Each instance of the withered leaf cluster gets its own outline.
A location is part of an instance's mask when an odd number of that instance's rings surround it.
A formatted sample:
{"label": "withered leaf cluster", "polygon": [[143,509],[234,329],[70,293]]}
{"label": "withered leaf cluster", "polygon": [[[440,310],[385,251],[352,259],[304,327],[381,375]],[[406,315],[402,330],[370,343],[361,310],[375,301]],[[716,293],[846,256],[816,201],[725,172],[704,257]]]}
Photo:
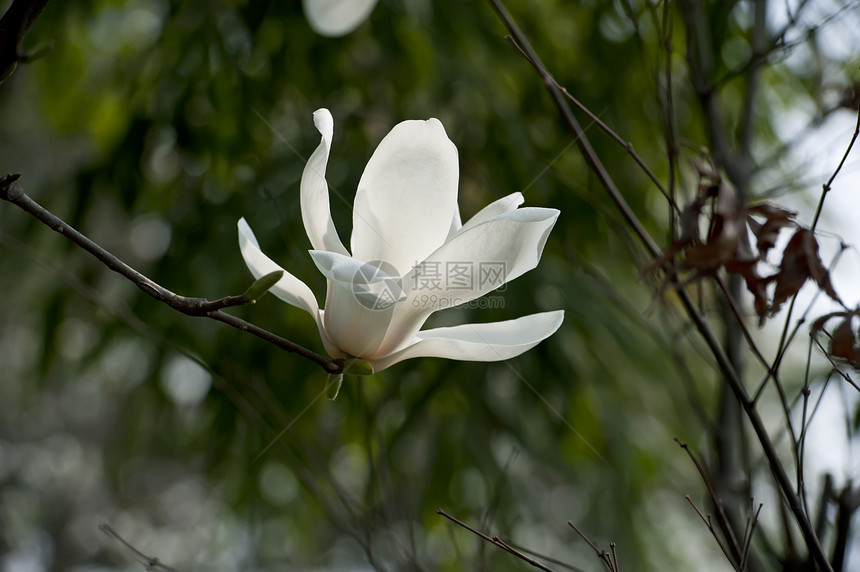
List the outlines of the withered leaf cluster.
{"label": "withered leaf cluster", "polygon": [[[828,270],[824,266],[819,255],[819,245],[812,231],[799,225],[795,219],[795,212],[770,203],[743,204],[732,187],[724,183],[715,172],[700,166],[700,182],[697,195],[680,213],[680,235],[648,268],[652,269],[670,264],[679,253],[683,256],[678,270],[693,270],[696,278],[712,275],[722,268],[728,273],[740,275],[754,298],[754,306],[760,325],[779,310],[784,302],[796,294],[808,279],[813,280],[823,292],[844,306],[832,286]],[[767,268],[767,257],[775,247],[779,233],[784,229],[794,229],[794,233],[781,253],[777,272],[762,275],[762,268]],[[771,283],[775,284],[771,294],[767,293]],[[703,240],[701,228],[708,228]]]}
{"label": "withered leaf cluster", "polygon": [[[855,368],[860,369],[860,332],[855,325],[860,323],[860,309],[855,309],[831,313],[818,318],[811,327],[810,334],[815,337],[822,333],[828,336],[830,340],[828,355],[834,360],[844,362]],[[830,333],[825,329],[826,323],[834,318],[841,318],[836,327]]]}

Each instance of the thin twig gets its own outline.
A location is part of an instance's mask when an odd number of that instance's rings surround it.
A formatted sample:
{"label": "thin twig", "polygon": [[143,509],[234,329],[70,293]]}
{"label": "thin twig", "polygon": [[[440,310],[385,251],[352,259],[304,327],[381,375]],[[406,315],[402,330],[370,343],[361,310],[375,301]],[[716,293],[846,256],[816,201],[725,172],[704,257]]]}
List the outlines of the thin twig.
{"label": "thin twig", "polygon": [[[590,546],[597,556],[607,567],[612,572],[619,572],[613,563],[611,555],[604,550],[601,549],[582,532],[572,521],[568,521],[568,525]],[[611,546],[614,554],[614,542]]]}
{"label": "thin twig", "polygon": [[849,480],[838,496],[837,501],[837,507],[836,538],[834,548],[834,569],[838,572],[842,571],[850,543],[852,519],[860,505],[860,496],[857,491],[853,487],[853,483]]}
{"label": "thin twig", "polygon": [[21,43],[25,34],[45,7],[49,0],[14,0],[0,20],[0,83],[10,76],[19,62],[27,62],[35,58],[34,54],[21,54]]}
{"label": "thin twig", "polygon": [[486,541],[506,551],[534,567],[546,572],[555,572],[554,570],[528,556],[502,540],[497,536],[491,537],[484,533],[472,527],[446,512],[441,508],[437,508],[435,512],[474,534]]}
{"label": "thin twig", "polygon": [[53,230],[64,236],[95,257],[111,270],[126,278],[151,297],[186,315],[209,318],[229,325],[239,330],[247,332],[288,352],[300,355],[318,364],[328,373],[338,374],[343,371],[343,361],[339,359],[331,359],[316,353],[293,342],[221,310],[228,307],[251,303],[245,296],[229,296],[211,301],[204,298],[187,297],[176,294],[145,276],[60,219],[28,196],[17,181],[20,175],[7,175],[0,178],[0,198],[17,206],[40,221]]}
{"label": "thin twig", "polygon": [[814,339],[814,342],[824,355],[833,367],[833,371],[841,377],[856,390],[860,393],[860,386],[858,383],[851,379],[849,375],[841,370],[838,363],[834,360],[818,339]]}
{"label": "thin twig", "polygon": [[[792,425],[790,408],[785,390],[779,378],[777,369],[773,369],[776,365],[776,359],[773,367],[767,360],[761,352],[753,339],[749,330],[738,307],[734,297],[722,277],[716,275],[716,280],[723,293],[725,299],[734,316],[738,329],[747,341],[748,346],[760,362],[767,370],[768,379],[773,379],[775,384],[784,415],[788,430],[794,445],[797,443],[796,436]],[[752,401],[757,401],[758,394]]]}
{"label": "thin twig", "polygon": [[672,13],[672,2],[668,0],[663,3],[663,29],[662,42],[666,52],[664,68],[666,93],[664,115],[668,165],[668,194],[670,198],[669,204],[670,222],[669,238],[671,244],[675,239],[676,219],[677,207],[675,203],[676,195],[676,186],[675,181],[678,151],[675,121],[675,111],[672,72],[672,56],[673,52],[672,37],[674,19]]}
{"label": "thin twig", "polygon": [[739,328],[747,342],[750,349],[765,368],[769,370],[772,377],[777,378],[777,372],[770,370],[771,365],[761,352],[754,340],[747,326],[742,313],[723,278],[716,274],[714,277],[728,304],[735,318]]}
{"label": "thin twig", "polygon": [[616,545],[614,542],[610,542],[610,550],[614,567],[615,572],[620,572],[620,567],[618,563],[617,553],[616,549]]}
{"label": "thin twig", "polygon": [[[753,402],[757,403],[772,376],[770,372],[778,372],[783,358],[787,355],[788,348],[791,344],[801,327],[806,321],[811,310],[822,291],[819,288],[814,294],[808,305],[790,333],[788,331],[791,321],[794,306],[797,298],[797,294],[792,296],[786,318],[777,348],[776,355],[774,362],[768,369],[768,371],[759,386],[753,394]],[[840,249],[835,255],[828,267],[828,273],[832,272],[836,266],[842,255],[848,247],[844,242],[840,245]]]}
{"label": "thin twig", "polygon": [[760,513],[764,504],[760,502],[755,512],[752,511],[754,499],[750,498],[750,513],[745,531],[742,554],[741,555],[740,570],[742,571],[746,570],[747,564],[750,554],[751,541],[757,525]]}
{"label": "thin twig", "polygon": [[533,58],[518,42],[512,35],[505,37],[542,76],[559,92],[570,101],[622,147],[633,159],[669,202],[675,212],[681,212],[671,195],[649,167],[634,149],[632,142],[626,141],[622,138],[587,107],[576,98],[563,86],[558,83],[552,75],[548,73],[539,61]]}
{"label": "thin twig", "polygon": [[860,133],[860,108],[859,108],[855,128],[848,146],[845,151],[837,167],[829,179],[823,186],[822,193],[818,203],[813,221],[810,228],[814,231],[819,220],[825,199],[831,188],[833,182],[845,163]]}
{"label": "thin twig", "polygon": [[521,546],[511,541],[510,539],[502,538],[503,541],[510,546],[524,553],[551,563],[574,572],[585,572],[585,570],[583,569],[560,560]]}
{"label": "thin twig", "polygon": [[144,566],[147,571],[179,572],[174,568],[163,564],[159,562],[158,558],[152,557],[145,555],[124,539],[106,523],[99,524],[99,529],[107,535],[116,541],[139,562]]}
{"label": "thin twig", "polygon": [[719,547],[730,564],[736,571],[739,570],[739,566],[735,560],[732,554],[730,554],[723,541],[717,533],[711,520],[711,515],[707,515],[702,512],[692,499],[690,495],[685,495],[685,498],[689,503],[708,529],[717,543]]}
{"label": "thin twig", "polygon": [[[574,134],[576,142],[586,161],[607,192],[626,222],[646,248],[651,256],[656,258],[662,251],[639,220],[616,185],[608,171],[593,149],[581,126],[565,102],[565,98],[558,87],[557,83],[543,66],[528,41],[499,0],[489,0],[506,25],[518,47],[541,76],[549,89],[557,108],[562,115],[566,124]],[[598,125],[602,124],[597,116],[591,113],[590,118]]]}
{"label": "thin twig", "polygon": [[771,48],[771,43],[767,34],[767,10],[768,0],[754,0],[753,5],[754,18],[753,16],[750,62],[746,73],[747,77],[746,89],[743,95],[743,103],[740,124],[741,128],[740,145],[740,154],[744,157],[750,157],[753,140],[753,120],[756,113],[755,103],[761,69]]}
{"label": "thin twig", "polygon": [[[712,504],[717,512],[718,523],[731,544],[732,554],[726,553],[727,558],[734,564],[740,560],[741,554],[741,548],[725,512],[722,501],[718,497],[702,464],[690,449],[688,444],[682,441],[676,437],[675,440],[678,444],[688,455],[696,467],[708,491]],[[715,537],[719,543],[720,541],[712,529]],[[721,543],[721,548],[726,552],[726,550]],[[712,528],[709,519],[708,521],[709,527]],[[695,507],[690,499],[690,503]]]}
{"label": "thin twig", "polygon": [[[804,465],[806,435],[808,426],[807,416],[808,410],[808,404],[811,391],[809,385],[812,354],[813,339],[810,337],[807,347],[807,354],[806,365],[804,375],[804,385],[801,390],[802,402],[801,428],[799,437],[791,436],[795,441],[795,447],[797,462],[797,494],[802,495],[805,489],[804,484],[804,473],[803,469]],[[828,374],[821,392],[822,396],[831,377]]]}

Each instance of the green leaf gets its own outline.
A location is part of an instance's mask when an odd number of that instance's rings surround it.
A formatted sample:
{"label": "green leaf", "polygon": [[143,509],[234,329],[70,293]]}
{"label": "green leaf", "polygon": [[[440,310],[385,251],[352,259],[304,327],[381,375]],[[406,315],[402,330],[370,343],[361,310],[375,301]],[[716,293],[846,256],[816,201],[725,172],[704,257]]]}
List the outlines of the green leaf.
{"label": "green leaf", "polygon": [[284,274],[284,270],[277,270],[263,276],[258,279],[242,294],[242,298],[249,303],[254,303],[276,284]]}

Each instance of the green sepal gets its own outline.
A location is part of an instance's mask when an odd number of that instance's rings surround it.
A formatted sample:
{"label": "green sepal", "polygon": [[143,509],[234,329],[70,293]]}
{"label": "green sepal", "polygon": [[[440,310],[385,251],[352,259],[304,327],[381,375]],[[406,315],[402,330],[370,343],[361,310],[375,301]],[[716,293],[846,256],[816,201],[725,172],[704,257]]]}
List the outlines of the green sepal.
{"label": "green sepal", "polygon": [[374,375],[374,370],[372,365],[368,361],[357,358],[349,358],[344,361],[343,373],[351,375],[364,376]]}
{"label": "green sepal", "polygon": [[326,397],[330,400],[336,399],[342,384],[343,378],[343,374],[328,374],[326,382],[325,391]]}
{"label": "green sepal", "polygon": [[277,283],[281,279],[284,274],[284,270],[277,270],[263,276],[256,280],[242,295],[242,299],[248,303],[253,303],[261,297]]}

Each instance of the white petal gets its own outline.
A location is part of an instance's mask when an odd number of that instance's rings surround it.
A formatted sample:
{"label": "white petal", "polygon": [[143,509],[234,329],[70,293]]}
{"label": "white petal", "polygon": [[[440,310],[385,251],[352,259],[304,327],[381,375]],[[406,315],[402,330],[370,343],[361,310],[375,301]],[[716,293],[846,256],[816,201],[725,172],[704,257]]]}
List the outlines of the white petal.
{"label": "white petal", "polygon": [[463,227],[460,214],[458,207],[455,211],[447,237],[446,242],[458,232]]}
{"label": "white petal", "polygon": [[325,323],[327,333],[336,344],[352,356],[365,358],[374,357],[385,337],[397,304],[405,298],[399,276],[385,273],[394,269],[362,262],[350,257],[323,251],[310,251],[317,266],[329,281],[326,304]]}
{"label": "white petal", "polygon": [[459,230],[461,232],[473,227],[490,219],[515,210],[524,202],[524,198],[521,192],[515,192],[491,203],[482,209],[466,222]]}
{"label": "white petal", "polygon": [[327,337],[324,328],[323,319],[316,299],[309,287],[303,282],[282,268],[269,258],[261,251],[257,239],[244,218],[241,218],[238,223],[240,249],[245,262],[255,279],[277,270],[282,270],[285,275],[269,290],[272,294],[291,305],[305,310],[311,314],[314,318],[327,352],[334,357],[340,357],[341,352]]}
{"label": "white petal", "polygon": [[314,122],[322,137],[320,144],[310,157],[303,171],[300,187],[302,218],[306,232],[314,249],[348,254],[339,237],[331,216],[328,184],[325,178],[326,168],[333,136],[333,119],[328,109],[320,109],[313,113]]}
{"label": "white petal", "polygon": [[241,218],[238,223],[240,249],[245,262],[255,279],[278,270],[284,271],[283,277],[271,288],[270,292],[287,303],[305,310],[313,315],[318,312],[319,306],[310,288],[303,282],[285,270],[265,255],[261,250],[255,236],[244,218]]}
{"label": "white petal", "polygon": [[404,277],[404,283],[413,296],[435,290],[437,294],[449,297],[450,305],[462,304],[493,290],[537,266],[547,238],[560,212],[554,209],[532,207],[511,211],[474,225],[469,223],[448,242],[435,251]]}
{"label": "white petal", "polygon": [[358,302],[369,307],[380,307],[387,306],[405,299],[406,295],[402,287],[402,281],[395,269],[391,265],[384,262],[366,263],[351,257],[324,251],[310,251],[311,256],[321,273],[328,279],[337,283],[344,288],[354,293]]}
{"label": "white petal", "polygon": [[306,17],[313,30],[321,35],[331,37],[343,36],[353,31],[370,15],[378,0],[303,0],[303,6]]}
{"label": "white petal", "polygon": [[564,311],[554,311],[525,316],[517,319],[493,323],[471,324],[427,330],[417,334],[413,343],[400,351],[385,357],[371,361],[374,371],[378,372],[400,361],[416,357],[439,357],[467,361],[497,361],[512,358],[530,349],[554,333],[563,322]]}
{"label": "white petal", "polygon": [[504,213],[460,232],[406,275],[401,282],[409,297],[397,307],[388,335],[380,351],[393,352],[400,349],[405,340],[411,339],[432,312],[466,303],[487,293],[514,279],[537,265],[547,238],[560,212],[554,209],[536,208],[525,208]]}
{"label": "white petal", "polygon": [[436,118],[425,121],[406,121],[399,124],[383,139],[366,166],[356,194],[353,215],[352,256],[364,261],[385,260],[403,273],[443,244],[450,230],[457,210],[458,158],[456,147],[448,138],[441,123]]}
{"label": "white petal", "polygon": [[373,306],[362,303],[352,290],[335,281],[329,281],[324,319],[326,331],[331,340],[345,352],[351,356],[367,359],[375,356],[385,336],[396,305]]}

